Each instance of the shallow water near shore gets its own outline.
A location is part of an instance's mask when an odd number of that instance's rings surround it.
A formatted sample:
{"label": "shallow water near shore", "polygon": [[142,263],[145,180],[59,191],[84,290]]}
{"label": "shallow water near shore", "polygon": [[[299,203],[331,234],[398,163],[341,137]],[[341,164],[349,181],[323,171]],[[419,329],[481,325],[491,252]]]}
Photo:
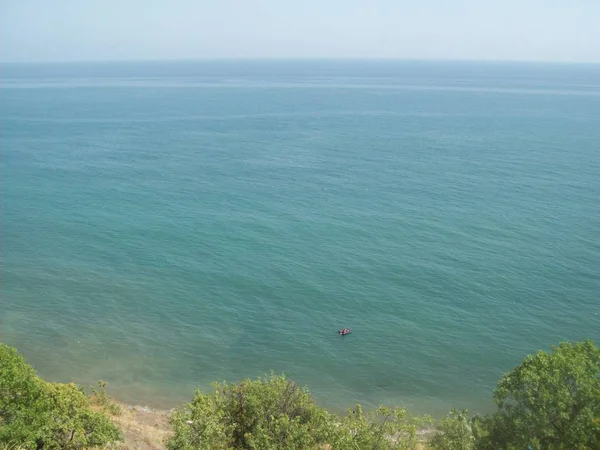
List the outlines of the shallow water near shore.
{"label": "shallow water near shore", "polygon": [[[600,339],[600,66],[570,65],[361,61],[208,61],[163,63],[116,63],[0,66],[0,148],[2,152],[2,297],[0,301],[0,340],[18,348],[45,378],[89,384],[107,379],[110,392],[121,401],[166,409],[191,398],[194,387],[208,388],[211,382],[260,376],[274,369],[309,387],[320,403],[337,411],[356,402],[404,404],[416,412],[441,413],[455,406],[488,411],[496,380],[528,354],[564,340]],[[336,330],[351,327],[354,333],[341,338]]]}

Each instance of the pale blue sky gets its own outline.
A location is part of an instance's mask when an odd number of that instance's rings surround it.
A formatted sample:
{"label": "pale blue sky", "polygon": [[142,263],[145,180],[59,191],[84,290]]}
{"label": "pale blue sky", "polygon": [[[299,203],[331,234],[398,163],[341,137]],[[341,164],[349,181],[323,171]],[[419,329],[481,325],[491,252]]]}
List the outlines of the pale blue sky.
{"label": "pale blue sky", "polygon": [[296,0],[32,0],[0,0],[0,61],[56,61],[266,57],[305,57],[514,60],[600,62],[600,0]]}

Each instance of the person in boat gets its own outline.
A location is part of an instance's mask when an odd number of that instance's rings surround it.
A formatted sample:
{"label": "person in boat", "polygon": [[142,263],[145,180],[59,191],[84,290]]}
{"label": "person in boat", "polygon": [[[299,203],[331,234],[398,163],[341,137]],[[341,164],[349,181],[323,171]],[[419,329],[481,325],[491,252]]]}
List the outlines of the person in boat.
{"label": "person in boat", "polygon": [[339,334],[343,335],[350,334],[351,332],[351,330],[347,328],[343,328],[343,329],[338,331]]}

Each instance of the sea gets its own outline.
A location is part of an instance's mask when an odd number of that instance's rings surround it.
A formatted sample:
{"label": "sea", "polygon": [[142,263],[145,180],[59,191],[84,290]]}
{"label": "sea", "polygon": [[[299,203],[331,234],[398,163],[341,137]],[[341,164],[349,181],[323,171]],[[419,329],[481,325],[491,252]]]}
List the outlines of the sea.
{"label": "sea", "polygon": [[[363,60],[204,60],[0,65],[1,257],[0,342],[16,347],[45,379],[91,386],[101,379],[108,382],[108,392],[123,402],[165,409],[190,401],[195,389],[209,390],[214,381],[234,382],[280,372],[310,390],[319,404],[338,412],[359,402],[368,408],[383,404],[405,406],[412,412],[440,415],[455,407],[482,413],[493,409],[492,393],[498,380],[527,355],[565,341],[600,340],[600,65],[573,64]],[[344,326],[353,330],[347,337],[337,333]]]}

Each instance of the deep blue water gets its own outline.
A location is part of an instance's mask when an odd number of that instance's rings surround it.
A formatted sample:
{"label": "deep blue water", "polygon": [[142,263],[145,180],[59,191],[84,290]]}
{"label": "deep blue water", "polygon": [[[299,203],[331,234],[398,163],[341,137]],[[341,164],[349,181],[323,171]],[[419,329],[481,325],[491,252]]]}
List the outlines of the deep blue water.
{"label": "deep blue water", "polygon": [[[600,66],[572,65],[358,61],[209,61],[203,62],[0,65],[1,247],[0,341],[16,346],[49,379],[90,384],[102,377],[113,394],[126,401],[165,408],[191,398],[194,387],[206,388],[214,380],[234,381],[276,370],[308,386],[322,404],[337,410],[355,402],[404,404],[415,411],[439,413],[456,406],[481,411],[490,408],[492,390],[499,377],[528,354],[565,340],[600,339]],[[335,333],[346,325],[355,331],[343,339]]]}

